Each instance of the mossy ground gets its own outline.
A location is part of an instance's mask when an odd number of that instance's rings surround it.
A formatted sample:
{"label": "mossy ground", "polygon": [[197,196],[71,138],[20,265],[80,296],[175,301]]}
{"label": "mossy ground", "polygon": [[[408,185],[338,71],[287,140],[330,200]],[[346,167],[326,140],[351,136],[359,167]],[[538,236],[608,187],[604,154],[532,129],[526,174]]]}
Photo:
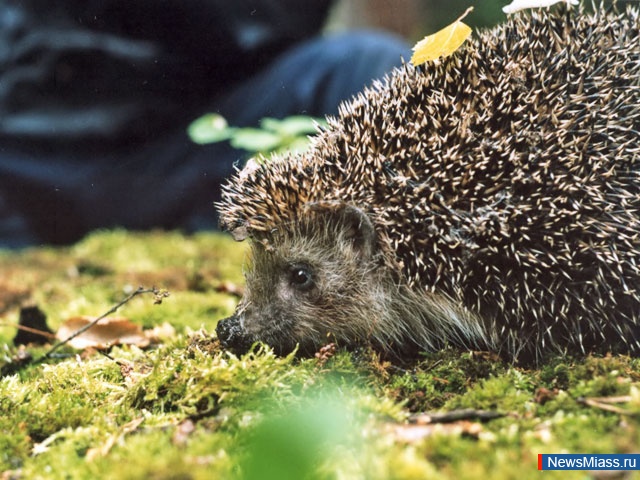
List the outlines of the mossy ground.
{"label": "mossy ground", "polygon": [[[369,479],[452,479],[601,478],[587,472],[537,472],[537,453],[635,453],[640,445],[640,361],[622,356],[579,359],[555,359],[535,369],[510,366],[489,355],[449,350],[429,355],[409,366],[390,365],[366,350],[338,353],[325,362],[314,359],[279,358],[262,348],[240,358],[221,351],[213,335],[217,320],[231,312],[237,300],[228,285],[242,285],[244,246],[215,233],[187,237],[169,233],[132,234],[120,231],[93,234],[71,248],[44,248],[0,253],[0,343],[2,350],[0,366],[13,362],[20,351],[12,343],[20,304],[35,303],[47,314],[49,326],[55,330],[65,319],[78,315],[100,315],[140,285],[170,289],[171,296],[159,305],[141,295],[117,312],[148,329],[169,322],[176,333],[152,348],[114,347],[106,355],[61,349],[62,357],[23,368],[0,379],[0,470],[2,478],[74,478]],[[406,423],[408,415],[422,411],[448,411],[465,408],[497,411],[507,415],[481,424],[465,421],[431,427],[412,426]],[[611,411],[583,402],[583,398],[623,396]],[[26,346],[26,351],[38,358],[48,347]],[[640,478],[632,473],[623,478]]]}

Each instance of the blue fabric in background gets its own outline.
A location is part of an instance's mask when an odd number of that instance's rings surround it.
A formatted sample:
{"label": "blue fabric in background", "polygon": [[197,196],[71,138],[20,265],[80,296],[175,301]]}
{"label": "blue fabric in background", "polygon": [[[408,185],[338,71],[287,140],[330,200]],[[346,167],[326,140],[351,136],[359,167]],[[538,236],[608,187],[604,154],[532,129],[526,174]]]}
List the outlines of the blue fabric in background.
{"label": "blue fabric in background", "polygon": [[215,1],[197,0],[174,2],[141,1],[57,2],[45,16],[35,1],[20,3],[0,0],[0,247],[19,247],[41,243],[62,244],[74,242],[93,229],[120,227],[131,229],[163,228],[190,231],[216,228],[217,220],[212,203],[219,198],[220,185],[245,154],[224,143],[202,146],[191,143],[185,132],[190,121],[207,112],[219,112],[233,125],[254,126],[264,117],[281,118],[297,114],[320,116],[337,113],[338,105],[409,57],[410,51],[404,41],[380,32],[357,32],[324,37],[317,35],[331,2],[318,0],[313,10],[300,1]]}

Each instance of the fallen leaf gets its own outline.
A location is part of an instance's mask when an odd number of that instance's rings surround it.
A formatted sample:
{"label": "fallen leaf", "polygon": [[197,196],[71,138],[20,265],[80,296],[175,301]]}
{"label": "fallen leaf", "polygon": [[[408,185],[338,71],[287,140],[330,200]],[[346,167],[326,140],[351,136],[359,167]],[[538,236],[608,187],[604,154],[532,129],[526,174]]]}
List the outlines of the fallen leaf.
{"label": "fallen leaf", "polygon": [[[68,343],[71,347],[81,350],[87,348],[93,348],[102,349],[107,348],[116,344],[132,344],[140,347],[144,347],[148,346],[150,342],[149,338],[145,335],[141,327],[125,318],[117,317],[111,317],[102,319],[86,331],[79,335],[71,339]],[[92,322],[94,318],[86,316],[72,317],[63,323],[56,334],[56,338],[63,341],[70,337],[80,329]]]}
{"label": "fallen leaf", "polygon": [[451,24],[437,32],[427,36],[416,44],[413,48],[413,55],[410,61],[417,66],[429,61],[433,61],[441,57],[445,57],[449,56],[459,48],[470,35],[472,31],[470,27],[461,21],[474,7],[469,7],[460,18]]}

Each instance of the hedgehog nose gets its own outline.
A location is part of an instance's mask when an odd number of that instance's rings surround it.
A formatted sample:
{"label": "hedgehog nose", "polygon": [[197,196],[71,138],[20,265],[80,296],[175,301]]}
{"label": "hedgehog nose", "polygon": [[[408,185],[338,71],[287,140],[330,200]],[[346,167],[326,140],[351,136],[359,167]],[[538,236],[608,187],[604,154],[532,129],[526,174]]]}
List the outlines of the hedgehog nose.
{"label": "hedgehog nose", "polygon": [[240,326],[238,320],[236,316],[232,316],[227,318],[226,318],[219,321],[216,328],[216,332],[219,340],[225,348],[229,348],[231,346],[232,340]]}
{"label": "hedgehog nose", "polygon": [[250,349],[252,343],[243,328],[241,322],[241,318],[237,315],[233,315],[233,316],[220,320],[216,328],[217,335],[224,348],[231,350],[235,353],[240,354],[244,353]]}

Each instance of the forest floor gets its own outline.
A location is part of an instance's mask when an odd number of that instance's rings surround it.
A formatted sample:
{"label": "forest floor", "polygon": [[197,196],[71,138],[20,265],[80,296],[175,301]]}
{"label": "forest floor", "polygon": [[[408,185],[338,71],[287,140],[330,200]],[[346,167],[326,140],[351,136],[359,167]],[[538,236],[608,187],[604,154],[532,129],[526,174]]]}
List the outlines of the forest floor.
{"label": "forest floor", "polygon": [[[72,478],[233,479],[463,479],[640,478],[637,473],[538,471],[538,453],[638,453],[640,446],[640,360],[622,356],[551,359],[536,368],[515,367],[487,353],[448,349],[422,357],[409,365],[391,364],[369,350],[327,352],[314,358],[278,357],[260,345],[242,358],[223,351],[214,335],[217,320],[231,314],[242,290],[242,265],[246,246],[214,232],[192,236],[161,232],[141,234],[117,231],[94,233],[72,247],[0,252],[0,479]],[[53,333],[109,311],[141,286],[170,292],[168,298],[141,294],[122,305],[113,316],[127,320],[107,321],[106,334],[96,330],[95,345],[67,343],[52,351],[53,337],[40,344],[13,345],[22,306],[24,325],[44,319]],[[103,348],[114,327],[125,321],[140,341]]]}

